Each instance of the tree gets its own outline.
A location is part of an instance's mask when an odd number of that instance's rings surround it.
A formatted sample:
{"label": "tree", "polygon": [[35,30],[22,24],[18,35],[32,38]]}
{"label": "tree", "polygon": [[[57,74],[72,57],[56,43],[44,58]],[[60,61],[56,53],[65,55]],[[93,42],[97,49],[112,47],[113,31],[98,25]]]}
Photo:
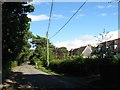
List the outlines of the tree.
{"label": "tree", "polygon": [[[47,65],[47,49],[46,51],[47,47],[46,48],[47,44],[47,39],[43,37],[41,37],[37,35],[38,36],[33,36],[31,43],[35,46],[33,47],[36,47],[33,53],[34,54],[30,56],[30,60],[31,64],[35,64],[37,61],[41,61],[44,67],[45,66]],[[53,60],[55,56],[53,50],[54,50],[54,46],[49,42],[49,49],[50,47],[49,51],[50,55],[50,61],[52,58]]]}
{"label": "tree", "polygon": [[105,29],[104,29],[102,34],[97,35],[99,36],[94,36],[98,39],[96,40],[101,43],[102,42],[104,42],[110,39],[113,35],[112,34],[110,35],[108,30],[106,33]]}
{"label": "tree", "polygon": [[2,64],[3,62],[3,69],[9,70],[10,69],[10,65],[11,61],[13,61],[17,59],[20,54],[20,53],[27,52],[28,48],[30,48],[30,46],[28,42],[28,39],[31,38],[31,33],[29,32],[30,24],[31,19],[27,17],[27,13],[29,12],[29,13],[34,11],[34,7],[31,5],[25,5],[28,3],[24,2],[4,2],[2,5],[2,54],[3,52],[2,56],[3,58]]}
{"label": "tree", "polygon": [[[110,36],[109,32],[106,32],[104,28],[104,30],[103,33],[98,35],[99,36],[94,36],[99,40],[97,41],[101,43],[97,46],[97,48],[94,53],[96,53],[97,56],[101,58],[103,58],[105,54],[106,57],[109,57],[112,55],[113,56],[112,54],[114,53],[111,51],[110,51],[109,47],[106,46],[106,41],[107,41],[112,37],[112,33]],[[108,55],[109,55],[110,56],[108,56]]]}
{"label": "tree", "polygon": [[55,48],[54,52],[55,52],[57,60],[58,59],[66,59],[67,55],[68,55],[68,51],[66,47],[61,47],[59,48]]}

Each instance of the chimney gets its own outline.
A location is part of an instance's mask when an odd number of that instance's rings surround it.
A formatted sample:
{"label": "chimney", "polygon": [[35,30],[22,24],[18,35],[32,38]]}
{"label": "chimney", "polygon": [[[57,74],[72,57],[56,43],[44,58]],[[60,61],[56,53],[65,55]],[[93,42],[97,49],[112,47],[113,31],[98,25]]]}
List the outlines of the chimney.
{"label": "chimney", "polygon": [[91,44],[86,45],[90,48],[92,48]]}

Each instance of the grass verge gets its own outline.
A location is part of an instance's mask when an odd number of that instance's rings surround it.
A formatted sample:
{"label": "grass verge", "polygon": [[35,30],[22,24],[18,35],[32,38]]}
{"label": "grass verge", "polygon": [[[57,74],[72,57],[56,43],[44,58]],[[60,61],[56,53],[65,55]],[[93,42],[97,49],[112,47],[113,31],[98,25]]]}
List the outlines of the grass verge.
{"label": "grass verge", "polygon": [[59,74],[53,71],[46,67],[41,66],[37,67],[35,65],[35,68],[44,72],[55,75],[62,76],[63,76],[63,74]]}

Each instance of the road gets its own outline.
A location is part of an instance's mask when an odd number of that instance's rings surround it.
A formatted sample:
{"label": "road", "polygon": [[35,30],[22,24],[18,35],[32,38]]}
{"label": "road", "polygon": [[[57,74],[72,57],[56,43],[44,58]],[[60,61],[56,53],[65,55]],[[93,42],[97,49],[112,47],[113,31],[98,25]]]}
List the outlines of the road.
{"label": "road", "polygon": [[7,83],[9,83],[9,88],[8,88],[4,90],[26,90],[28,88],[30,90],[34,90],[38,89],[39,90],[41,88],[45,89],[46,88],[53,88],[55,90],[55,88],[87,88],[89,87],[90,89],[90,86],[86,84],[83,83],[85,83],[84,80],[81,79],[81,82],[80,79],[60,76],[55,75],[46,73],[42,71],[35,69],[34,66],[28,65],[23,65],[18,67],[17,67],[13,69],[13,75],[11,76],[11,80],[6,80]]}

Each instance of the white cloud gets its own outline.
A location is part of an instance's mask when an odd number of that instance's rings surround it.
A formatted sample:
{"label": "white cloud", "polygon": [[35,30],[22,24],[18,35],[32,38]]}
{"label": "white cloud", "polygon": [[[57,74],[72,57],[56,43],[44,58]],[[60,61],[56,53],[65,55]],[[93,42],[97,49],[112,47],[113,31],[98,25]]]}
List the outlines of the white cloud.
{"label": "white cloud", "polygon": [[56,19],[65,18],[63,15],[59,14],[53,14],[53,18]]}
{"label": "white cloud", "polygon": [[[38,15],[32,15],[28,14],[28,17],[32,19],[32,21],[42,21],[50,19],[48,18],[50,17],[44,14]],[[59,14],[60,15],[54,14],[53,15],[53,19],[58,20],[56,19],[65,18],[64,16]]]}
{"label": "white cloud", "polygon": [[[72,10],[72,11],[74,14],[77,10]],[[78,10],[80,11],[82,11],[82,9]]]}
{"label": "white cloud", "polygon": [[[102,39],[101,35],[97,35],[97,36],[99,39],[99,40],[103,42],[116,39],[118,38],[118,31],[111,31],[110,33],[109,31],[107,35],[105,34],[102,35],[107,38],[103,39]],[[98,40],[97,37],[96,39]]]}
{"label": "white cloud", "polygon": [[84,14],[81,14],[79,15],[80,17],[85,16]]}
{"label": "white cloud", "polygon": [[118,38],[118,33],[120,30],[119,31],[117,30],[115,31],[113,31],[109,32],[108,36],[112,35],[113,36],[109,39],[107,40],[113,40]]}
{"label": "white cloud", "polygon": [[119,13],[115,12],[110,14],[104,13],[99,14],[96,16],[102,16],[113,15],[114,16],[118,14]]}
{"label": "white cloud", "polygon": [[119,13],[116,12],[114,13],[113,14],[113,15],[117,15]]}
{"label": "white cloud", "polygon": [[108,5],[107,8],[115,7],[113,5]]}
{"label": "white cloud", "polygon": [[41,2],[41,0],[33,0],[33,1],[29,3],[31,4],[40,4]]}
{"label": "white cloud", "polygon": [[96,7],[100,9],[105,8],[105,6],[103,6],[99,5],[99,6]]}
{"label": "white cloud", "polygon": [[77,10],[72,10],[73,13],[77,12],[75,11]]}
{"label": "white cloud", "polygon": [[107,8],[116,8],[117,6],[112,5],[108,5]]}
{"label": "white cloud", "polygon": [[[84,35],[80,37],[75,39],[61,42],[57,42],[53,44],[57,47],[66,47],[68,50],[81,47],[82,46],[84,46],[90,44],[94,46],[97,46],[98,42],[95,40],[98,39],[91,35]],[[117,39],[118,37],[118,31],[116,30],[117,31],[113,31],[109,32],[109,35],[107,36],[112,35],[112,36],[109,40]]]}
{"label": "white cloud", "polygon": [[107,16],[107,14],[106,13],[103,13],[99,14],[99,16]]}
{"label": "white cloud", "polygon": [[99,5],[96,7],[100,9],[109,8],[114,8],[118,6],[110,5],[112,4],[104,6],[103,5]]}
{"label": "white cloud", "polygon": [[85,14],[81,14],[77,16],[76,19],[80,18],[81,17],[85,16]]}
{"label": "white cloud", "polygon": [[54,45],[57,47],[67,47],[68,50],[76,48],[87,45],[87,44],[91,44],[95,45],[96,41],[95,42],[94,36],[86,35],[85,35],[81,37],[76,39],[67,41],[59,42],[55,43]]}
{"label": "white cloud", "polygon": [[32,19],[32,21],[39,21],[48,20],[50,18],[48,16],[43,14],[39,15],[32,15],[28,14],[28,17]]}

